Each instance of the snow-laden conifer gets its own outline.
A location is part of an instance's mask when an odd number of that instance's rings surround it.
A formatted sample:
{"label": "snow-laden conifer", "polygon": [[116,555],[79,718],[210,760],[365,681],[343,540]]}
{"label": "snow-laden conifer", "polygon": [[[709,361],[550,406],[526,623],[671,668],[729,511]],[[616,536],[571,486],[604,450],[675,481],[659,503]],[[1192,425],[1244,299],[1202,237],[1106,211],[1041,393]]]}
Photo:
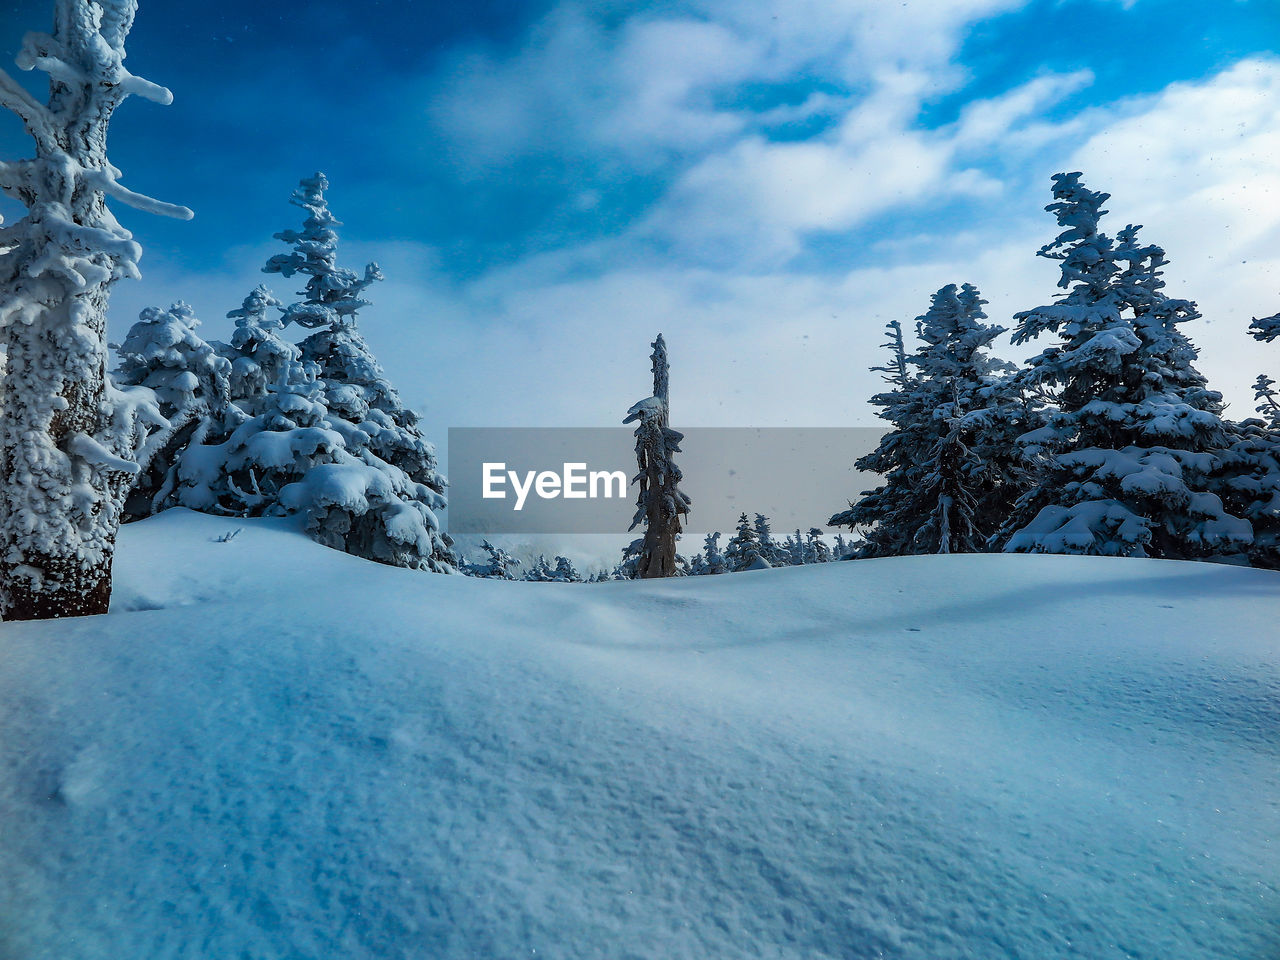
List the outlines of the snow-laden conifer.
{"label": "snow-laden conifer", "polygon": [[259,285],[244,300],[241,306],[226,315],[236,323],[230,342],[221,352],[231,363],[229,386],[232,399],[251,415],[259,412],[260,402],[280,379],[288,364],[300,358],[299,348],[281,336],[284,324],[280,316],[282,305],[265,285]]}
{"label": "snow-laden conifer", "polygon": [[213,412],[221,412],[229,401],[229,378],[232,365],[196,332],[200,324],[191,307],[182,301],[165,310],[153,307],[144,309],[117,350],[119,361],[114,377],[117,386],[144,386],[155,392],[162,414],[167,418],[173,418],[199,402],[207,403]]}
{"label": "snow-laden conifer", "polygon": [[[1274,379],[1260,374],[1253,385],[1258,416],[1234,425],[1232,442],[1221,458],[1213,489],[1221,496],[1227,510],[1250,521],[1254,535],[1248,550],[1248,559],[1253,565],[1280,569],[1280,396],[1276,392]],[[1280,313],[1272,317],[1252,321],[1251,332],[1261,342],[1270,342],[1280,336]]]}
{"label": "snow-laden conifer", "polygon": [[808,531],[806,543],[805,558],[805,563],[826,563],[832,559],[830,548],[823,538],[825,533],[820,529],[815,527]]}
{"label": "snow-laden conifer", "polygon": [[534,561],[530,563],[526,572],[522,579],[531,582],[552,582],[555,578],[554,571],[544,555],[539,554]]}
{"label": "snow-laden conifer", "polygon": [[705,566],[704,572],[710,575],[715,575],[727,572],[726,560],[719,546],[720,532],[705,535],[703,549],[701,556]]}
{"label": "snow-laden conifer", "polygon": [[1280,393],[1276,393],[1276,382],[1268,376],[1260,374],[1254,384],[1254,397],[1257,411],[1270,430],[1275,431],[1280,431]]}
{"label": "snow-laden conifer", "polygon": [[582,582],[582,579],[575,566],[569,558],[557,555],[555,559],[555,565],[552,571],[552,579],[556,582]]}
{"label": "snow-laden conifer", "polygon": [[520,561],[512,556],[506,551],[485,539],[480,546],[486,553],[486,559],[476,564],[469,564],[466,571],[471,575],[481,577],[510,580],[515,579],[514,574],[515,568],[520,566]]}
{"label": "snow-laden conifer", "polygon": [[789,565],[804,565],[806,561],[806,540],[799,527],[793,534],[789,534],[784,542],[784,551]]}
{"label": "snow-laden conifer", "polygon": [[450,540],[440,527],[437,514],[445,507],[445,479],[439,470],[433,445],[420,433],[418,415],[403,404],[358,330],[358,311],[370,303],[362,295],[367,286],[383,278],[376,264],[367,265],[362,276],[337,264],[338,222],[329,209],[324,195],[329,183],[322,173],[303,180],[290,201],[307,212],[301,230],[284,230],[275,236],[291,246],[291,252],[270,258],[264,272],[307,276],[302,300],[285,307],[282,320],[316,331],[299,344],[303,362],[314,365],[323,389],[327,428],[340,435],[350,462],[330,465],[298,482],[289,495],[290,507],[309,511],[308,527],[320,541],[371,559],[435,571],[451,570],[454,562]]}
{"label": "snow-laden conifer", "polygon": [[968,419],[975,411],[986,409],[1006,365],[987,356],[986,348],[1004,329],[985,323],[984,302],[975,287],[951,284],[934,293],[929,310],[915,321],[920,347],[906,356],[899,323],[890,324],[891,361],[880,369],[892,389],[871,398],[893,427],[882,439],[876,450],[856,462],[859,469],[881,474],[886,482],[828,521],[831,526],[869,527],[864,556],[981,551],[991,531],[982,529],[977,504],[993,498],[1003,478],[983,460],[979,437],[985,419]]}
{"label": "snow-laden conifer", "polygon": [[112,376],[117,389],[146,389],[154,392],[161,414],[168,420],[171,429],[155,435],[153,441],[164,438],[164,446],[148,459],[129,491],[122,514],[124,521],[144,518],[163,508],[176,485],[176,473],[182,450],[192,442],[201,443],[211,438],[220,439],[247,417],[231,404],[229,377],[233,366],[196,332],[200,324],[189,305],[179,302],[166,309],[146,308],[116,350],[120,361]]}
{"label": "snow-laden conifer", "polygon": [[760,513],[755,513],[754,527],[757,535],[760,553],[772,566],[786,566],[789,562],[789,557],[782,544],[774,538],[768,517]]}
{"label": "snow-laden conifer", "polygon": [[744,512],[740,518],[735,535],[729,540],[724,553],[726,563],[731,572],[737,572],[770,568],[772,564],[763,556],[760,547],[759,536]]}
{"label": "snow-laden conifer", "polygon": [[1049,332],[1062,340],[1030,361],[1029,381],[1054,395],[1058,407],[1042,426],[1021,438],[1028,451],[1044,458],[1045,467],[1037,485],[1019,503],[1010,522],[1006,550],[1188,558],[1238,555],[1253,539],[1249,521],[1225,511],[1210,478],[1222,465],[1215,453],[1230,443],[1230,431],[1221,418],[1221,400],[1195,368],[1196,350],[1176,325],[1199,316],[1193,303],[1163,294],[1164,250],[1137,240],[1138,227],[1128,226],[1114,240],[1098,229],[1108,195],[1085,188],[1078,173],[1054,175],[1054,202],[1047,207],[1064,230],[1039,254],[1060,262],[1063,293],[1055,303],[1018,313],[1014,343],[1023,343]]}

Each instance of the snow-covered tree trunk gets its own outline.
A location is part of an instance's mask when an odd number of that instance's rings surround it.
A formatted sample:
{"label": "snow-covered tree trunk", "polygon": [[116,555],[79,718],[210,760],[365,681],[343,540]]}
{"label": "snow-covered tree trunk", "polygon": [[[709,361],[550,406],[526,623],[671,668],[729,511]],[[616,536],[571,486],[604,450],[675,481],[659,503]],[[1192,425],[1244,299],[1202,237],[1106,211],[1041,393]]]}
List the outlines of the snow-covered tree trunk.
{"label": "snow-covered tree trunk", "polygon": [[684,436],[668,427],[669,402],[668,395],[669,371],[665,342],[660,333],[653,343],[652,364],[654,394],[631,407],[624,423],[639,421],[635,431],[638,472],[633,481],[638,484],[637,510],[630,529],[644,523],[645,529],[637,564],[638,575],[643,578],[669,577],[677,574],[676,539],[682,528],[682,518],[688,514],[691,501],[678,487],[683,475],[672,456],[680,451],[679,443]]}
{"label": "snow-covered tree trunk", "polygon": [[[149,212],[189,219],[191,211],[136,194],[122,186],[106,154],[106,131],[115,108],[131,93],[165,104],[173,99],[167,90],[131,74],[124,66],[124,42],[136,11],[136,0],[58,0],[53,34],[29,33],[15,62],[24,70],[38,68],[50,76],[50,101],[43,105],[0,70],[0,104],[18,114],[36,145],[33,159],[0,163],[0,189],[27,206],[28,216],[0,230],[0,325],[8,361],[0,417],[0,614],[5,621],[105,613],[109,604],[111,564],[122,502],[137,465],[134,455],[143,433],[135,400],[115,391],[107,380],[106,310],[111,283],[122,277],[136,277],[140,249],[105,206],[108,197]],[[160,422],[153,406],[143,415]]]}

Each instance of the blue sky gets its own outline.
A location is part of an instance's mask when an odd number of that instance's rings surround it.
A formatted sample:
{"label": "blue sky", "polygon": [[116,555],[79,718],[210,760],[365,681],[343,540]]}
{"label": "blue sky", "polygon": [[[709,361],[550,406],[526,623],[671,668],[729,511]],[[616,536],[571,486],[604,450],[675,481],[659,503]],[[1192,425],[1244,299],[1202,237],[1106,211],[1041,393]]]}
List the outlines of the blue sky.
{"label": "blue sky", "polygon": [[[190,224],[119,211],[144,248],[143,280],[118,286],[112,304],[117,337],[142,305],[184,298],[194,305],[211,339],[228,335],[224,315],[257,283],[275,231],[297,224],[288,196],[298,177],[324,169],[351,267],[377,258],[388,280],[372,290],[363,328],[393,378],[439,440],[448,426],[611,425],[646,391],[648,341],[662,329],[672,350],[674,420],[695,425],[869,425],[882,324],[922,313],[932,291],[949,282],[977,282],[996,321],[1053,297],[1054,267],[1033,254],[1055,231],[1045,206],[1051,172],[1082,168],[1090,185],[1113,193],[1111,229],[1136,221],[1170,253],[1170,290],[1199,301],[1206,317],[1193,327],[1205,370],[1243,416],[1256,372],[1280,373],[1280,354],[1245,337],[1248,317],[1280,308],[1280,7],[1272,0],[816,0],[556,3],[312,2],[303,7],[241,2],[195,4],[142,1],[129,46],[131,69],[174,90],[171,108],[129,101],[112,127],[112,157],[132,188],[194,208]],[[25,29],[48,29],[50,3],[0,3],[0,52],[11,61]],[[28,153],[17,122],[1,118],[0,157]],[[1016,360],[1039,350],[1005,349]]]}

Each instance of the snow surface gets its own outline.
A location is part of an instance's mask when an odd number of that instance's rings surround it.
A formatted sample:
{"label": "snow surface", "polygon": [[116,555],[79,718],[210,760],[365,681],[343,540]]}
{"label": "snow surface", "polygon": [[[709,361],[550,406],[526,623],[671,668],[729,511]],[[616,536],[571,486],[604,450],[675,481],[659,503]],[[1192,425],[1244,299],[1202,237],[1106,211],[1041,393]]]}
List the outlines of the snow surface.
{"label": "snow surface", "polygon": [[231,521],[175,510],[121,531],[114,613],[72,622],[0,624],[0,956],[6,960],[577,958],[1126,958],[1258,960],[1280,956],[1280,577],[1271,572],[1195,563],[1060,556],[952,556],[860,561],[659,582],[566,586],[433,576],[371,564],[313,544],[285,520]]}

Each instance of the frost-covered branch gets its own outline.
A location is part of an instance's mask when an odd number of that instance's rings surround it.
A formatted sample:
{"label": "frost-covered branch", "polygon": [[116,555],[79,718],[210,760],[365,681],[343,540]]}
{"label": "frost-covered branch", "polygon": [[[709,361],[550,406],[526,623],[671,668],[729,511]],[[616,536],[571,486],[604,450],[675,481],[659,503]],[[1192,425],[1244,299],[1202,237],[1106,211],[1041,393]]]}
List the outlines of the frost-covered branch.
{"label": "frost-covered branch", "polygon": [[108,170],[89,170],[83,172],[82,177],[86,183],[133,208],[154,214],[189,221],[194,215],[192,210],[184,206],[165,202],[133,191],[120,184]]}
{"label": "frost-covered branch", "polygon": [[1262,342],[1270,342],[1280,338],[1280,313],[1262,318],[1253,318],[1249,330],[1252,336]]}
{"label": "frost-covered branch", "polygon": [[125,95],[135,95],[161,105],[171,105],[173,101],[173,94],[168,88],[132,74],[127,74],[119,82],[121,88]]}
{"label": "frost-covered branch", "polygon": [[135,475],[139,472],[138,464],[117,456],[92,437],[83,433],[76,433],[68,440],[66,446],[68,452],[82,459],[91,466],[106,470]]}
{"label": "frost-covered branch", "polygon": [[5,70],[0,69],[0,105],[14,113],[22,120],[27,131],[42,149],[48,150],[53,149],[54,143],[51,133],[53,118],[47,107],[40,103]]}

